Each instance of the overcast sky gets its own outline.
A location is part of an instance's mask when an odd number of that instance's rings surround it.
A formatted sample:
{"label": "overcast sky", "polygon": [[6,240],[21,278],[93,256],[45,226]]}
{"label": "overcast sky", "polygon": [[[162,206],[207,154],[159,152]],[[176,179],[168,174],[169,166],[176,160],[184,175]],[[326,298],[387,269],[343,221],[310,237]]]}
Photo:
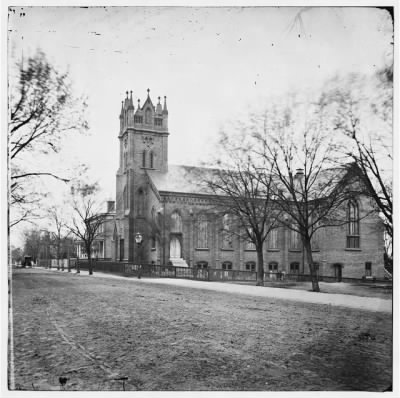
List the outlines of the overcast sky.
{"label": "overcast sky", "polygon": [[172,164],[198,164],[208,151],[212,151],[212,141],[218,130],[228,122],[245,116],[248,111],[255,108],[261,109],[271,95],[277,95],[293,89],[316,89],[327,79],[336,73],[360,72],[371,73],[382,66],[391,49],[392,29],[390,17],[385,11],[374,8],[329,7],[323,8],[267,7],[202,8],[196,7],[91,7],[87,8],[65,7],[15,7],[9,18],[9,61],[33,54],[39,47],[45,52],[49,60],[61,70],[69,69],[76,93],[87,95],[89,104],[88,115],[91,135],[68,140],[62,164],[82,160],[91,166],[93,175],[99,179],[107,196],[115,197],[115,175],[118,165],[118,146],[119,112],[126,90],[133,90],[134,105],[139,97],[143,104],[149,87],[154,105],[158,96],[167,96],[169,115],[169,159]]}

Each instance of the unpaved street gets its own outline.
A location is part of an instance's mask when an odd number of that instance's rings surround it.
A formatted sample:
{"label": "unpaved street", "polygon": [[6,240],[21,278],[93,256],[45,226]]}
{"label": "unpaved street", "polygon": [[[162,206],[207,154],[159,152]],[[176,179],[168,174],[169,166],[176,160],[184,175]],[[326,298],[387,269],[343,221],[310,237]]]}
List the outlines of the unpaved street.
{"label": "unpaved street", "polygon": [[123,390],[122,377],[128,377],[123,386],[128,390],[358,390],[382,391],[391,384],[392,322],[390,313],[284,300],[277,298],[216,291],[166,284],[147,283],[140,280],[94,277],[34,269],[16,270],[13,275],[12,294],[15,388],[19,389],[60,390],[59,376],[68,377],[65,390]]}

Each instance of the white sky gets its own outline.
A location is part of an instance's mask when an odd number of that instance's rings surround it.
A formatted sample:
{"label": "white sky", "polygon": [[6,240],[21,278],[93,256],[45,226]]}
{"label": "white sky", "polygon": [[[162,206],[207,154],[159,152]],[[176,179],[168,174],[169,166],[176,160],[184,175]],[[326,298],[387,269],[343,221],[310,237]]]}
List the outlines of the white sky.
{"label": "white sky", "polygon": [[115,197],[115,175],[118,164],[118,147],[119,111],[126,90],[133,90],[135,108],[138,96],[144,103],[147,87],[155,105],[158,96],[167,96],[169,115],[169,162],[173,164],[198,164],[206,153],[213,150],[213,140],[219,128],[228,122],[244,117],[249,110],[262,107],[271,95],[276,95],[292,89],[316,88],[335,73],[360,72],[371,73],[382,65],[392,49],[392,28],[390,19],[384,11],[373,8],[332,7],[303,9],[300,20],[295,18],[301,9],[294,7],[235,7],[231,8],[167,7],[91,7],[87,8],[63,7],[14,7],[16,11],[9,16],[9,60],[32,54],[40,47],[46,54],[49,60],[62,70],[68,68],[77,93],[87,94],[89,104],[88,117],[91,135],[87,137],[70,137],[59,163],[68,167],[75,161],[89,163],[95,178],[100,180],[105,196]]}

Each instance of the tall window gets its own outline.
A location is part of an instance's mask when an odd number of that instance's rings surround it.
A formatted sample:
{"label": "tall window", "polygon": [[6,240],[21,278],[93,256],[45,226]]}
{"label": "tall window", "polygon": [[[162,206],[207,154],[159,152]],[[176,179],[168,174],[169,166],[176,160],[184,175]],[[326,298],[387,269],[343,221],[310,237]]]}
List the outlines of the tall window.
{"label": "tall window", "polygon": [[[256,250],[256,247],[253,241],[248,238],[246,241],[245,248],[245,250]],[[253,235],[253,231],[252,228],[249,228],[249,231],[251,235]]]}
{"label": "tall window", "polygon": [[348,224],[347,239],[347,243],[346,248],[360,248],[359,223],[359,209],[357,203],[354,201],[349,201],[347,211]]}
{"label": "tall window", "polygon": [[207,220],[205,215],[201,214],[203,215],[199,215],[198,219],[197,234],[197,248],[208,248],[208,220]]}
{"label": "tall window", "polygon": [[174,211],[171,215],[171,232],[177,233],[181,233],[182,231],[182,219],[180,215],[177,211]]}
{"label": "tall window", "polygon": [[293,250],[299,250],[300,248],[300,234],[293,228],[296,228],[296,224],[292,224],[292,229],[290,229],[290,249]]}
{"label": "tall window", "polygon": [[268,239],[268,249],[278,249],[278,230],[276,227],[269,232]]}
{"label": "tall window", "polygon": [[222,248],[225,249],[233,249],[232,228],[232,219],[231,215],[227,214],[225,214],[222,221],[223,225],[222,236]]}
{"label": "tall window", "polygon": [[142,189],[139,189],[138,194],[138,207],[137,212],[139,216],[143,216],[144,214],[144,206],[145,200],[144,193]]}
{"label": "tall window", "polygon": [[142,154],[142,166],[143,168],[146,167],[146,151],[144,150]]}
{"label": "tall window", "polygon": [[153,152],[150,152],[150,168],[154,168],[154,156]]}

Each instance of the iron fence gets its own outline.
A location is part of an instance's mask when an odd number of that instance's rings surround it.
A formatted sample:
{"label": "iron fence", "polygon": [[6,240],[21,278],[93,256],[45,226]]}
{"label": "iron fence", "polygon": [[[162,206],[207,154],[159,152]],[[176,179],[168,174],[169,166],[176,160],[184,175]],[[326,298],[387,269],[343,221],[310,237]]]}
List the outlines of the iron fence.
{"label": "iron fence", "polygon": [[[125,261],[111,261],[107,259],[92,259],[93,271],[118,274],[126,276],[140,277],[176,278],[209,281],[230,281],[253,282],[257,282],[257,271],[228,270],[211,268],[183,267],[177,267],[169,265],[144,264],[140,265]],[[264,274],[264,281],[275,281],[279,284],[279,281],[307,282],[311,282],[311,277],[309,274],[291,273],[287,273],[279,271],[266,271]],[[78,259],[70,258],[68,270],[73,269],[89,270],[89,263],[87,259]],[[336,282],[338,277],[318,275],[318,281],[331,282]],[[342,277],[341,282],[358,283],[364,281],[362,278],[350,278]],[[39,260],[39,265],[50,268],[51,266],[51,260]],[[385,280],[375,279],[372,282],[380,282]]]}

